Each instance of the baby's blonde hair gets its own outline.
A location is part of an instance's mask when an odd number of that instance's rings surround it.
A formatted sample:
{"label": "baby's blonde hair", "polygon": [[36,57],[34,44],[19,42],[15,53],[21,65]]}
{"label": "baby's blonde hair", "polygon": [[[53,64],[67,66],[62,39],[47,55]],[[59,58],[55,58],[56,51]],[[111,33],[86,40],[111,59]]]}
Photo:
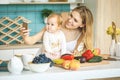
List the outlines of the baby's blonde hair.
{"label": "baby's blonde hair", "polygon": [[60,15],[56,13],[53,13],[49,15],[48,18],[48,19],[52,17],[56,17],[57,18],[57,22],[59,26],[62,24],[62,19]]}

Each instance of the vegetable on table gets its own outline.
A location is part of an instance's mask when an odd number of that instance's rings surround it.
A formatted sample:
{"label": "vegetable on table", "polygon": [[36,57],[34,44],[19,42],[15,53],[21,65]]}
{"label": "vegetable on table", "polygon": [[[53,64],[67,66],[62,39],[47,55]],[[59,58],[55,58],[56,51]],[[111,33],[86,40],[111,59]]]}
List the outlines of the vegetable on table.
{"label": "vegetable on table", "polygon": [[94,56],[92,59],[88,60],[89,63],[100,62],[104,59],[100,56]]}
{"label": "vegetable on table", "polygon": [[91,50],[87,50],[81,55],[86,58],[87,61],[94,57],[94,55]]}

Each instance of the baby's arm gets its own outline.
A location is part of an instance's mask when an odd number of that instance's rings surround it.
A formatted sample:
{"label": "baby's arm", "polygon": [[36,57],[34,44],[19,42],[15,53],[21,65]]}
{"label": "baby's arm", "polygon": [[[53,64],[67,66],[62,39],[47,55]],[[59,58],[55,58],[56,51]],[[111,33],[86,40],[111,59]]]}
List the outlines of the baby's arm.
{"label": "baby's arm", "polygon": [[48,53],[52,53],[52,50],[49,44],[50,44],[49,37],[49,36],[48,32],[45,32],[43,38],[43,44],[46,52]]}

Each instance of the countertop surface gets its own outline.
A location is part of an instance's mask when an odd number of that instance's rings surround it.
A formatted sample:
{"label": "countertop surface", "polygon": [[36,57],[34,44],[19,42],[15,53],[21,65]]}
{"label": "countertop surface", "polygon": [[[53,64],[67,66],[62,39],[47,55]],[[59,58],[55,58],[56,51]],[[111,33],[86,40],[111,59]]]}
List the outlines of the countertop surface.
{"label": "countertop surface", "polygon": [[17,49],[30,48],[38,48],[42,46],[42,42],[40,42],[38,43],[33,45],[21,44],[9,45],[0,45],[0,50],[4,50],[13,49]]}
{"label": "countertop surface", "polygon": [[8,72],[0,72],[0,80],[78,80],[89,79],[104,78],[116,77],[120,77],[120,61],[109,61],[109,64],[99,65],[94,66],[82,67],[77,71],[73,71],[67,70],[57,67],[52,67],[45,72],[40,73],[36,73],[29,71],[24,71],[20,74],[18,75],[12,74]]}

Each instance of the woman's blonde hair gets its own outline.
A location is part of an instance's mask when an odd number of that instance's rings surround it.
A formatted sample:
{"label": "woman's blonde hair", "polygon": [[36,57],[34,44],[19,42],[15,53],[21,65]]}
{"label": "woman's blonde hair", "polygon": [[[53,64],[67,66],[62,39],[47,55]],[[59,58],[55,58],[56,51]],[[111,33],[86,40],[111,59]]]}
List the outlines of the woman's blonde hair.
{"label": "woman's blonde hair", "polygon": [[85,26],[83,27],[78,28],[81,30],[81,33],[82,31],[81,35],[77,41],[77,45],[76,45],[75,49],[76,51],[79,45],[82,41],[86,44],[85,45],[84,49],[92,49],[93,47],[93,31],[92,33],[93,29],[92,31],[93,27],[92,29],[93,25],[93,16],[90,10],[85,6],[80,6],[75,8],[74,7],[73,11],[77,11],[80,15],[82,19],[82,24]]}

